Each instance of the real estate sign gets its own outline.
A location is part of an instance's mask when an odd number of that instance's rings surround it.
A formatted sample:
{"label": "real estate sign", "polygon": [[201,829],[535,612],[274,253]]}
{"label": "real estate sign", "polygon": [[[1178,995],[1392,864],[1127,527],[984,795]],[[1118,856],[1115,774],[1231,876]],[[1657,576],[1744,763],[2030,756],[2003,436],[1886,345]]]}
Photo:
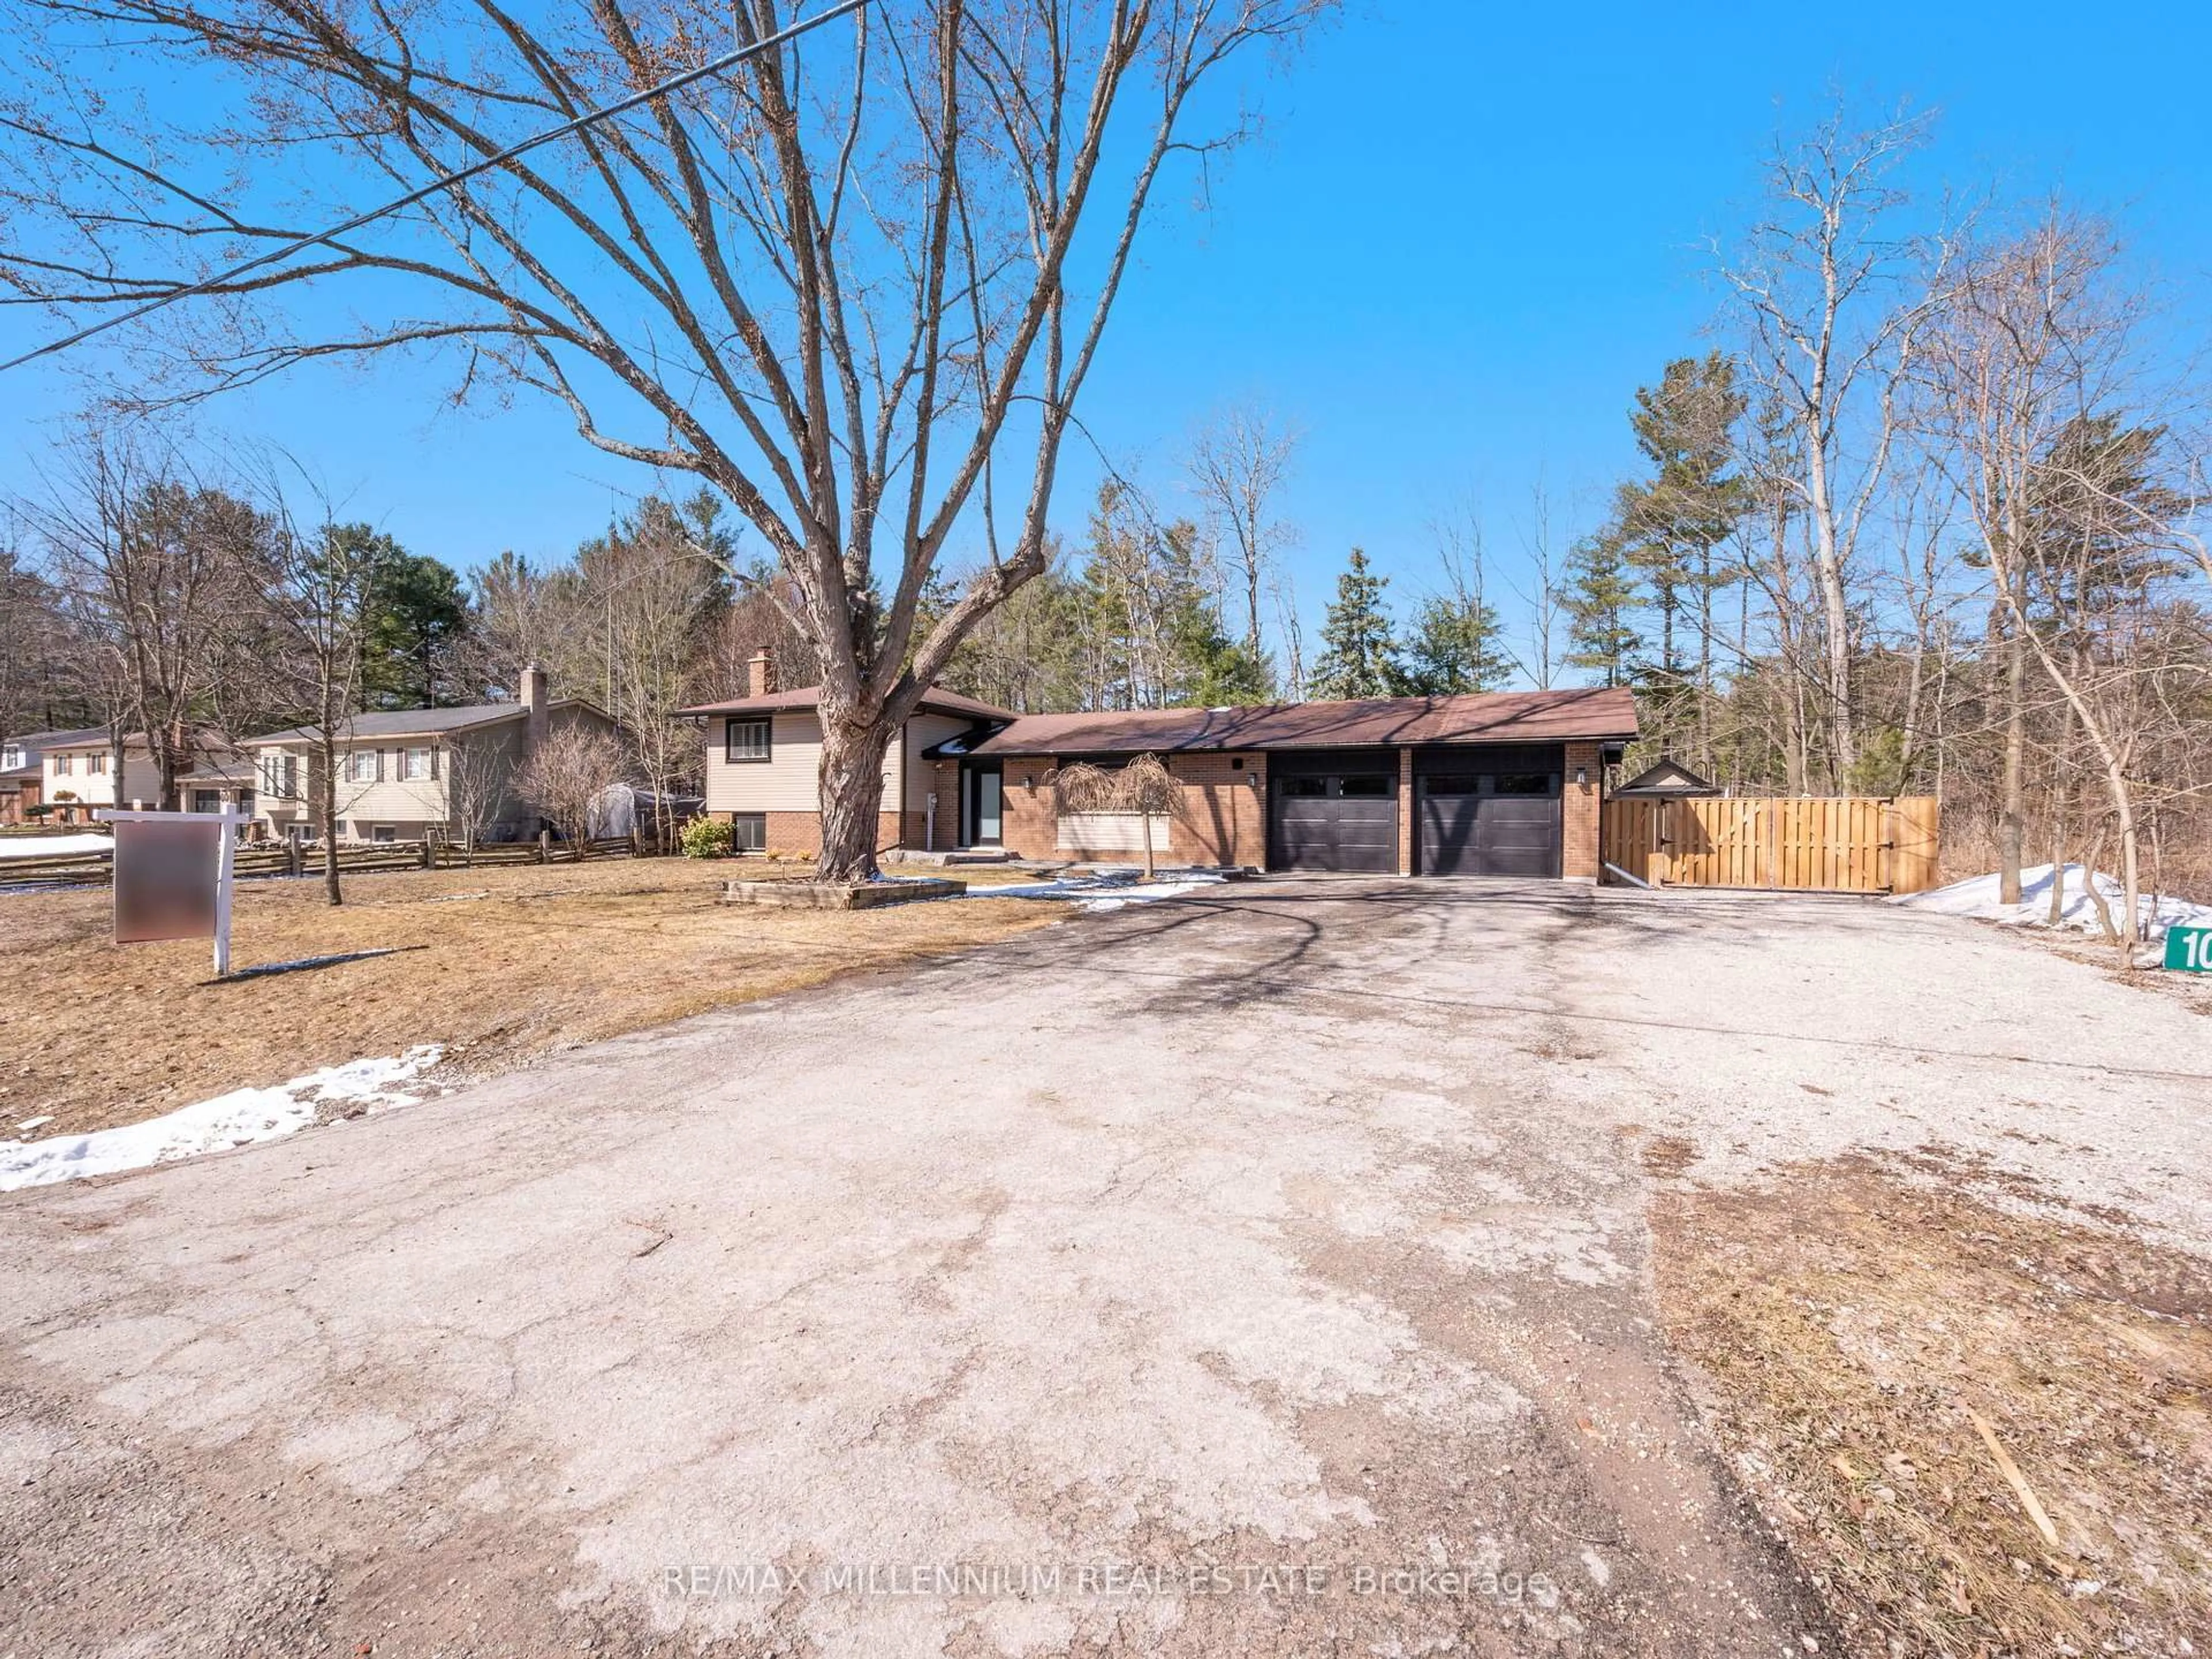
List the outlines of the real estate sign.
{"label": "real estate sign", "polygon": [[2212,972],[2212,926],[2173,926],[2166,931],[2164,965],[2166,969],[2187,971]]}
{"label": "real estate sign", "polygon": [[100,810],[94,818],[112,823],[117,842],[113,862],[114,936],[118,944],[194,938],[211,938],[216,976],[228,974],[234,837],[246,816],[228,810],[210,813]]}

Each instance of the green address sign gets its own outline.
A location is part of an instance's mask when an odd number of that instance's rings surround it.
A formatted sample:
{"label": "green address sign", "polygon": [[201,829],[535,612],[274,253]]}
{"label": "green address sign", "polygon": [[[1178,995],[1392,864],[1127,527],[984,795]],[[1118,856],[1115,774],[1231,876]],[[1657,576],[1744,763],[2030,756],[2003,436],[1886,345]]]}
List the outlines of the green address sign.
{"label": "green address sign", "polygon": [[2176,926],[2169,928],[2166,935],[2164,965],[2166,969],[2201,972],[2212,972],[2212,926]]}

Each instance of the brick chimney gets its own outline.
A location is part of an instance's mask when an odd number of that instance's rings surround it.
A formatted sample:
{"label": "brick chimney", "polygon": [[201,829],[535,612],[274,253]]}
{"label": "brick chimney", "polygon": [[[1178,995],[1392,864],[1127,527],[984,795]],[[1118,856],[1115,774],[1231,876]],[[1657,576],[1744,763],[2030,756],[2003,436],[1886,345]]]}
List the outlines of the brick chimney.
{"label": "brick chimney", "polygon": [[524,667],[520,678],[520,701],[526,712],[526,742],[527,748],[534,750],[544,736],[546,726],[546,680],[544,672],[538,663],[531,662]]}
{"label": "brick chimney", "polygon": [[776,690],[772,655],[764,647],[754,653],[748,660],[748,696],[757,697],[767,696]]}

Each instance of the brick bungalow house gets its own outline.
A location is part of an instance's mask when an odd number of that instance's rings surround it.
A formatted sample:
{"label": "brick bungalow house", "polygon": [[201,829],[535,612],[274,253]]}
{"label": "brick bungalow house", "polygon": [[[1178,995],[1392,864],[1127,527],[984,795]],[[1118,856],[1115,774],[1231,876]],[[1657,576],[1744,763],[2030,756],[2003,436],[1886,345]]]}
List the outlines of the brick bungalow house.
{"label": "brick bungalow house", "polygon": [[[1133,857],[1145,828],[1133,815],[1059,812],[1049,780],[1057,765],[1079,760],[1106,766],[1150,752],[1183,784],[1182,802],[1152,825],[1164,862],[1285,870],[1523,876],[1595,882],[1599,873],[1599,806],[1604,771],[1638,731],[1632,695],[1624,689],[1024,716],[939,690],[925,696],[886,757],[881,850],[1002,848],[1027,858]],[[706,811],[731,817],[740,848],[806,854],[819,850],[817,691],[773,691],[764,657],[755,659],[748,696],[685,711],[707,724]]]}

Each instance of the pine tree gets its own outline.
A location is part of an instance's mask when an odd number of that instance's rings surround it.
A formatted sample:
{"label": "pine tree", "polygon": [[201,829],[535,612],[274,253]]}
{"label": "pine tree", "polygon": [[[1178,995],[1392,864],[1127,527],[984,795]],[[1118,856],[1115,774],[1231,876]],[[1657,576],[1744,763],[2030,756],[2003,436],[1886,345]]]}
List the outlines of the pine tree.
{"label": "pine tree", "polygon": [[1577,543],[1565,565],[1566,588],[1564,602],[1569,622],[1567,663],[1573,667],[1596,673],[1604,686],[1617,687],[1631,683],[1644,642],[1633,626],[1632,617],[1640,598],[1636,574],[1618,537],[1608,531]]}
{"label": "pine tree", "polygon": [[1495,609],[1474,598],[1436,596],[1423,601],[1406,654],[1404,688],[1412,696],[1443,696],[1490,690],[1504,682],[1511,673],[1511,664],[1502,646],[1500,624]]}
{"label": "pine tree", "polygon": [[1711,681],[1711,602],[1716,584],[1714,550],[1726,540],[1751,504],[1750,489],[1730,469],[1735,456],[1735,429],[1748,405],[1732,360],[1717,351],[1702,359],[1682,358],[1667,363],[1660,386],[1639,388],[1631,420],[1639,448],[1653,466],[1650,479],[1622,483],[1616,495],[1614,528],[1626,558],[1643,572],[1660,623],[1659,652],[1646,677],[1667,688],[1680,688],[1689,682],[1689,665],[1681,653],[1682,635],[1693,629],[1698,636],[1696,684],[1709,691]]}
{"label": "pine tree", "polygon": [[1372,574],[1363,550],[1352,549],[1346,570],[1339,577],[1336,599],[1328,605],[1322,636],[1323,651],[1309,679],[1308,696],[1322,701],[1401,696],[1406,680],[1394,627],[1382,596],[1389,579]]}

